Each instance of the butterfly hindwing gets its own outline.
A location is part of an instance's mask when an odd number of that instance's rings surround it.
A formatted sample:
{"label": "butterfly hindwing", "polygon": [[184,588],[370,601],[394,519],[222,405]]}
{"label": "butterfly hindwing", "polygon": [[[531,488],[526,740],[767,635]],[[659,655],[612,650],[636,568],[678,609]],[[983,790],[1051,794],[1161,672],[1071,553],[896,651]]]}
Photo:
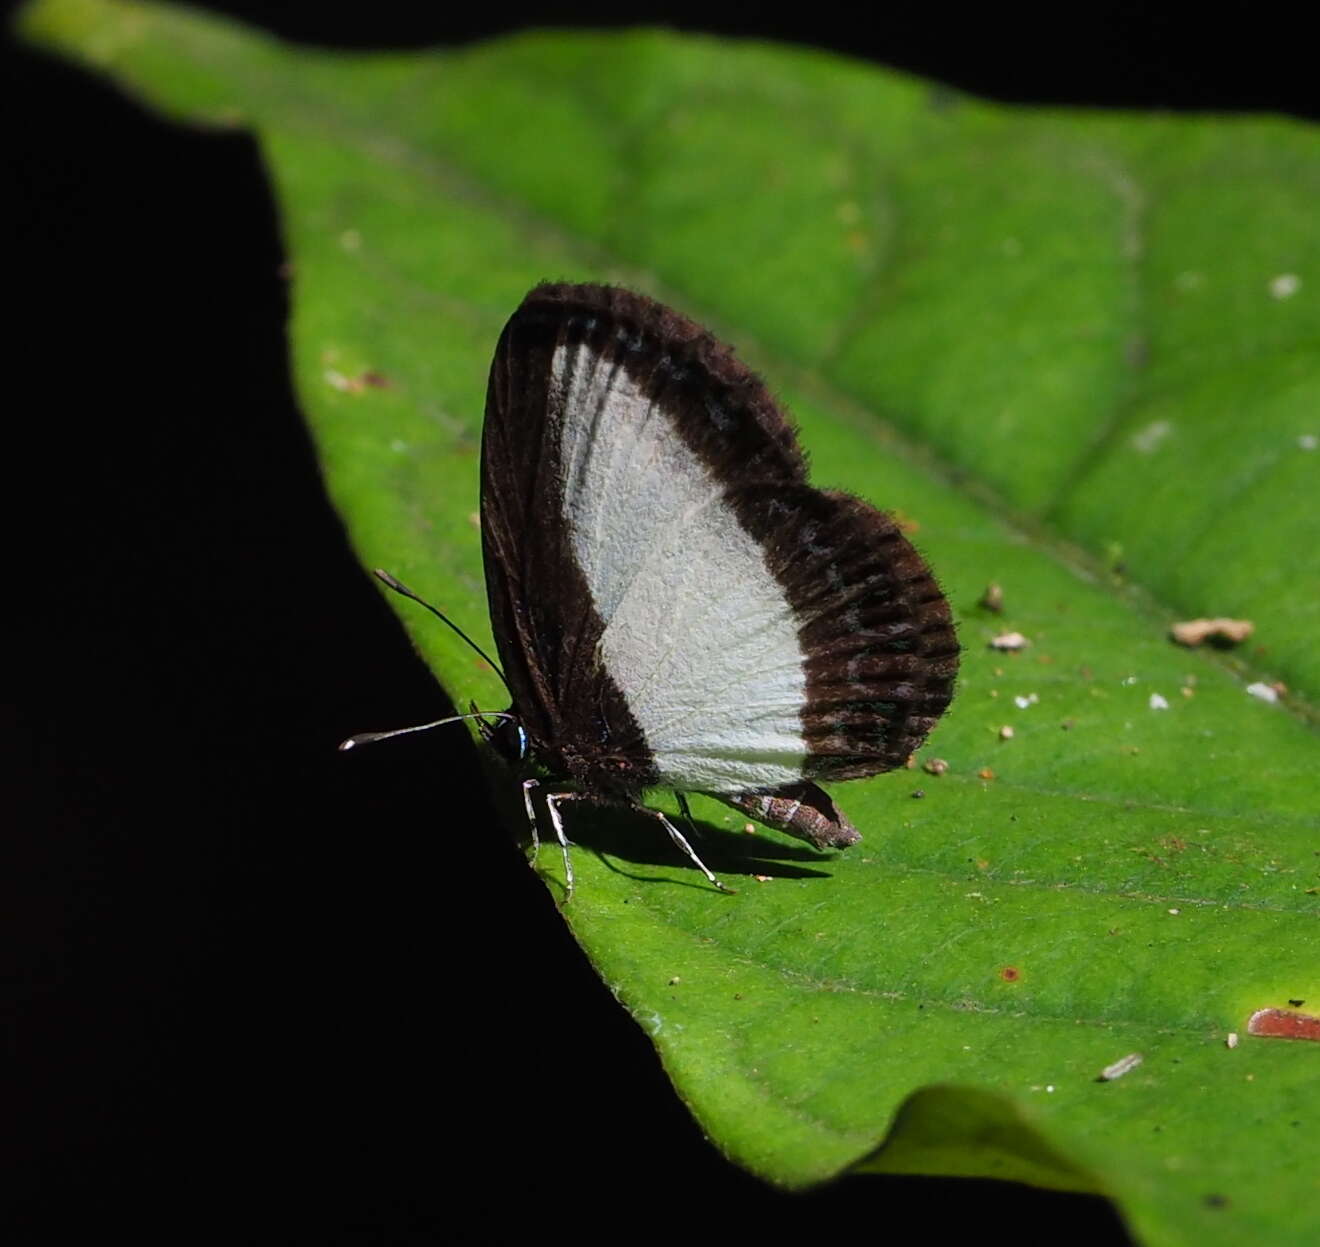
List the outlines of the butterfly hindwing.
{"label": "butterfly hindwing", "polygon": [[924,562],[893,519],[855,496],[799,485],[768,493],[756,485],[732,492],[731,501],[743,525],[757,538],[767,563],[793,607],[803,659],[805,686],[800,718],[809,753],[803,775],[817,780],[856,778],[899,767],[919,747],[950,701],[960,653],[948,604]]}

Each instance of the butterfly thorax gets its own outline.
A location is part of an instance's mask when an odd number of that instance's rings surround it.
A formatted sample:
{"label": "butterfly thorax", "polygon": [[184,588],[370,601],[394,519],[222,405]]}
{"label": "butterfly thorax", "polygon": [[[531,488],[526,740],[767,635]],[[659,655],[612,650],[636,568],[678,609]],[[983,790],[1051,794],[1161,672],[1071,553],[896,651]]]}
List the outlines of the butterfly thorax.
{"label": "butterfly thorax", "polygon": [[634,803],[643,790],[656,782],[653,768],[621,752],[563,740],[533,745],[539,760],[553,773],[571,781],[582,791],[604,799]]}
{"label": "butterfly thorax", "polygon": [[[510,765],[525,771],[535,771],[548,781],[566,781],[579,790],[604,800],[634,803],[643,790],[656,784],[655,771],[648,761],[596,741],[574,739],[564,731],[556,733],[531,729],[513,706],[495,724],[482,724],[482,735],[490,746]],[[596,724],[597,734],[605,735]]]}

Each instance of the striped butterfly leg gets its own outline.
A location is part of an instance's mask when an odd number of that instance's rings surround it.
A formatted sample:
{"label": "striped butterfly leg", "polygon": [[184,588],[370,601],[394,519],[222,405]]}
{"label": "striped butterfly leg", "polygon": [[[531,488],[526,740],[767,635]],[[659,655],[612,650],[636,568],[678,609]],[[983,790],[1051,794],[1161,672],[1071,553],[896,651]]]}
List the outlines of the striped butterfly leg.
{"label": "striped butterfly leg", "polygon": [[589,799],[589,794],[569,791],[546,794],[545,801],[555,834],[561,848],[565,872],[566,884],[564,903],[566,904],[571,900],[574,890],[574,878],[569,850],[571,846],[564,832],[561,814],[558,807],[562,801]]}
{"label": "striped butterfly leg", "polygon": [[[561,801],[581,798],[584,794],[573,792],[546,793],[545,802],[557,840],[561,848],[565,871],[566,887],[564,904],[571,899],[574,889],[574,877],[569,850],[571,846],[564,833],[562,819],[558,806]],[[528,861],[534,869],[540,846],[539,827],[532,793],[542,785],[536,778],[529,778],[521,783],[524,806],[529,824],[531,840],[531,849]]]}
{"label": "striped butterfly leg", "polygon": [[[673,842],[695,865],[715,888],[729,895],[736,895],[736,890],[725,885],[713,874],[696,853],[689,842],[672,822],[661,812],[638,804],[635,809],[656,819],[663,825]],[[685,820],[691,829],[696,830],[684,793],[676,792],[676,796]]]}
{"label": "striped butterfly leg", "polygon": [[[573,800],[594,800],[592,794],[572,791],[548,793],[544,800],[562,852],[566,878],[565,905],[571,900],[575,885],[570,853],[571,842],[566,838],[559,806],[562,802]],[[663,813],[640,805],[630,807],[657,819],[665,828],[671,839],[697,867],[714,887],[727,894],[736,894],[735,890],[722,883],[703,863],[684,836]],[[538,842],[535,816],[531,793],[540,783],[531,778],[522,784],[525,805],[532,828],[533,844],[533,861]],[[686,818],[691,821],[684,799],[683,804]]]}
{"label": "striped butterfly leg", "polygon": [[718,799],[765,824],[810,843],[818,849],[845,848],[860,841],[861,835],[827,793],[813,782],[803,782],[788,785],[767,793],[714,794]]}
{"label": "striped butterfly leg", "polygon": [[540,781],[534,778],[529,778],[521,784],[524,806],[530,829],[530,842],[529,865],[535,866],[540,844],[538,823],[534,807],[532,794],[534,790],[540,786]]}

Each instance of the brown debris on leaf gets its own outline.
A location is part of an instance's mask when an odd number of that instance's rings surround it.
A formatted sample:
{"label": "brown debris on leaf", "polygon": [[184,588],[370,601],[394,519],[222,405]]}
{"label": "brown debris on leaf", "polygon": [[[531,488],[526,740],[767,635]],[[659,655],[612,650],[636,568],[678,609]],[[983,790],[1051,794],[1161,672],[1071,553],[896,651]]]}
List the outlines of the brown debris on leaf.
{"label": "brown debris on leaf", "polygon": [[1279,1008],[1264,1008],[1253,1013],[1248,1021],[1247,1033],[1254,1036],[1320,1041],[1320,1016]]}
{"label": "brown debris on leaf", "polygon": [[1185,646],[1194,647],[1208,642],[1222,647],[1238,644],[1249,638],[1255,630],[1253,621],[1227,618],[1202,618],[1175,623],[1171,628],[1170,634],[1173,640]]}
{"label": "brown debris on leaf", "polygon": [[978,601],[978,606],[995,613],[1002,613],[1004,605],[1004,596],[1002,588],[997,582],[990,582]]}
{"label": "brown debris on leaf", "polygon": [[385,389],[391,388],[391,382],[385,375],[373,370],[366,370],[358,376],[348,376],[335,369],[327,369],[324,374],[324,379],[333,388],[343,393],[361,394],[367,387]]}

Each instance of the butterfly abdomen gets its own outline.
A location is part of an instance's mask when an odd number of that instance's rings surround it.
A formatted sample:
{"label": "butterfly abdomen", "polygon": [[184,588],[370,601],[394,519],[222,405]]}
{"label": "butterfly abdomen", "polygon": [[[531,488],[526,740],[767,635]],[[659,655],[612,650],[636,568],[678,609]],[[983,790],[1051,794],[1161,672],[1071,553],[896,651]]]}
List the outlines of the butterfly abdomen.
{"label": "butterfly abdomen", "polygon": [[765,824],[807,841],[819,849],[844,848],[861,841],[860,834],[827,793],[814,783],[801,783],[768,793],[749,793],[721,799]]}

